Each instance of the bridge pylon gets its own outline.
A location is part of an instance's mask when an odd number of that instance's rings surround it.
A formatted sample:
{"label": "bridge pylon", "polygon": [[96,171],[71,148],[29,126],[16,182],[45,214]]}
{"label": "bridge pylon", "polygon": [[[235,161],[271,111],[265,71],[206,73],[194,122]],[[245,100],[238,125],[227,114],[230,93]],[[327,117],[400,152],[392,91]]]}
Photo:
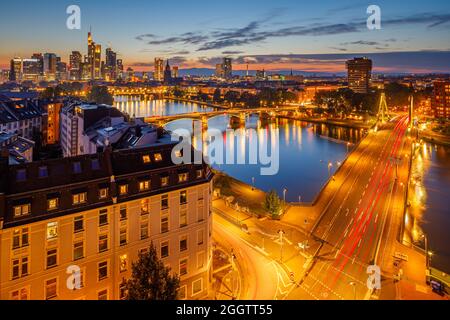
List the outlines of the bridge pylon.
{"label": "bridge pylon", "polygon": [[388,109],[385,92],[384,93],[384,88],[382,92],[381,92],[379,104],[378,115],[378,121],[381,121],[382,123],[386,122],[387,119]]}

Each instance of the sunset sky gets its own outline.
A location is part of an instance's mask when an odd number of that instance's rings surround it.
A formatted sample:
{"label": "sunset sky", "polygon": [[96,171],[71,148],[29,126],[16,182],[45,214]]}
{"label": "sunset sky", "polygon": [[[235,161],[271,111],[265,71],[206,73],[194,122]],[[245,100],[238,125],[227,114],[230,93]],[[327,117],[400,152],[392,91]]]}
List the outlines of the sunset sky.
{"label": "sunset sky", "polygon": [[[244,69],[247,61],[250,69],[285,70],[340,72],[345,69],[345,59],[357,55],[366,55],[374,59],[375,71],[384,72],[450,72],[450,2],[442,0],[376,1],[341,0],[289,1],[246,0],[210,1],[198,0],[188,1],[108,0],[73,1],[58,0],[18,1],[2,1],[0,13],[0,68],[8,68],[10,59],[15,56],[28,57],[34,52],[54,52],[67,62],[70,51],[77,50],[86,55],[87,30],[92,26],[94,41],[103,45],[103,51],[109,45],[118,52],[125,65],[138,70],[151,70],[154,57],[170,58],[173,64],[185,68],[199,67],[212,68],[224,56],[234,57],[235,69]],[[367,8],[371,4],[380,5],[382,15],[382,29],[371,31],[366,28]],[[81,30],[70,30],[66,28],[66,7],[75,3],[81,7]]]}

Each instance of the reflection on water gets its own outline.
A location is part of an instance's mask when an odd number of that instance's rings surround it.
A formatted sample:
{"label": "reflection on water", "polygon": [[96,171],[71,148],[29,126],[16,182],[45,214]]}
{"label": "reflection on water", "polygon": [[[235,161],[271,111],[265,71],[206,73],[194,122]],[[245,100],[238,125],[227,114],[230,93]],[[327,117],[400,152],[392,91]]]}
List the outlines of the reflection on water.
{"label": "reflection on water", "polygon": [[450,212],[448,204],[448,198],[450,194],[450,148],[424,143],[419,149],[418,153],[414,162],[412,173],[412,190],[410,199],[412,212],[417,221],[413,233],[414,240],[420,240],[422,233],[427,234],[429,250],[433,252],[432,262],[432,266],[450,274]]}
{"label": "reflection on water", "polygon": [[[347,143],[343,140],[341,144],[333,139],[342,139],[356,143],[361,137],[364,131],[360,130],[331,127],[284,119],[279,119],[272,121],[262,120],[256,115],[248,117],[245,125],[233,134],[226,135],[225,131],[230,128],[229,116],[223,115],[209,119],[208,124],[209,129],[215,128],[222,131],[224,140],[223,153],[224,159],[233,159],[234,163],[238,163],[238,159],[245,159],[245,164],[226,164],[214,165],[214,167],[246,183],[251,184],[253,179],[256,187],[266,191],[276,189],[281,197],[284,188],[287,188],[286,201],[297,202],[300,196],[302,201],[310,203],[328,179],[328,163],[332,162],[331,175],[335,172],[339,165],[345,159],[347,151]],[[255,140],[258,146],[267,141],[269,151],[272,145],[279,149],[279,172],[273,176],[265,176],[260,174],[261,167],[269,167],[261,164],[251,164],[257,152],[253,148]],[[185,119],[172,122],[165,126],[167,130],[172,131],[179,128],[183,128],[192,132],[193,122]],[[198,149],[205,150],[208,146],[204,132],[202,136],[193,138],[193,145]]]}
{"label": "reflection on water", "polygon": [[206,112],[213,111],[214,108],[204,107],[194,103],[184,102],[178,102],[167,100],[143,100],[138,96],[114,96],[114,106],[123,112],[133,117],[138,117],[163,116],[180,114],[184,113],[201,112]]}

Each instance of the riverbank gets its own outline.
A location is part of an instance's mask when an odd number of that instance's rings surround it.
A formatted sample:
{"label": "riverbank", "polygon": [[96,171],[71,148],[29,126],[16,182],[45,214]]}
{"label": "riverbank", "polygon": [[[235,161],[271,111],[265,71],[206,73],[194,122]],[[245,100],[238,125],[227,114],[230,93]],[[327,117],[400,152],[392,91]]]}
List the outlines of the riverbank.
{"label": "riverbank", "polygon": [[165,97],[162,99],[177,102],[183,102],[190,103],[194,103],[204,107],[208,107],[217,109],[221,109],[225,110],[230,109],[230,108],[231,107],[213,103],[211,102],[207,102],[190,99],[182,98],[169,97]]}
{"label": "riverbank", "polygon": [[307,122],[312,123],[324,124],[329,125],[349,128],[362,129],[368,129],[372,128],[374,124],[372,123],[366,123],[361,121],[347,120],[335,120],[323,119],[300,117],[284,115],[278,115],[279,118],[284,118],[294,120]]}
{"label": "riverbank", "polygon": [[431,143],[433,143],[445,146],[450,146],[450,136],[436,133],[432,131],[426,130],[420,130],[419,133],[419,137],[425,141]]}

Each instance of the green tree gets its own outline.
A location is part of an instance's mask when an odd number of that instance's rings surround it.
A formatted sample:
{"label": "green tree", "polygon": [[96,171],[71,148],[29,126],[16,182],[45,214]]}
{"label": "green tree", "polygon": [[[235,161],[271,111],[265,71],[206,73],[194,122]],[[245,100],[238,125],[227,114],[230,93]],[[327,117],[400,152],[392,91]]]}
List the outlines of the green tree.
{"label": "green tree", "polygon": [[101,104],[112,105],[114,100],[112,95],[108,92],[108,90],[106,86],[100,86],[94,85],[91,90],[88,94],[87,98],[89,101],[97,103],[97,104]]}
{"label": "green tree", "polygon": [[156,249],[152,242],[148,252],[139,254],[138,261],[133,263],[132,268],[132,277],[126,282],[127,300],[176,300],[178,295],[179,285],[179,276],[170,274],[170,268],[166,267],[162,261],[158,259]]}
{"label": "green tree", "polygon": [[63,88],[61,86],[58,86],[54,87],[47,87],[44,91],[40,93],[39,98],[42,99],[47,99],[56,98],[62,95],[64,92]]}
{"label": "green tree", "polygon": [[221,97],[221,92],[219,88],[215,89],[213,96],[213,101],[216,102],[220,102],[222,100]]}
{"label": "green tree", "polygon": [[266,194],[266,197],[263,206],[265,210],[269,212],[272,216],[274,218],[278,218],[280,214],[282,206],[282,202],[277,193],[275,190],[272,190]]}

